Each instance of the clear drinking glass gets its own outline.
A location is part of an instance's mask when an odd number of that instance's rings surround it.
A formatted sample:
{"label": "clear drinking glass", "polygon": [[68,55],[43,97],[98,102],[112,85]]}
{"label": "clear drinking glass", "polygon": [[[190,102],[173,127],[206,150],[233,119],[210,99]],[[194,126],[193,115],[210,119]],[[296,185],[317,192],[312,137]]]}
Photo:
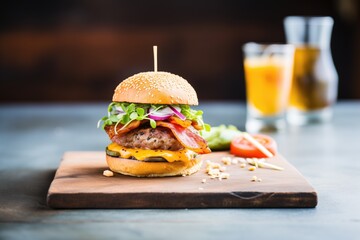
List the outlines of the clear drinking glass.
{"label": "clear drinking glass", "polygon": [[331,107],[336,101],[337,96],[338,76],[332,58],[330,48],[330,44],[332,28],[334,23],[332,17],[311,17],[289,16],[284,19],[284,24],[287,42],[295,46],[294,70],[287,117],[289,123],[297,125],[302,125],[313,122],[322,122],[331,119],[332,113]]}
{"label": "clear drinking glass", "polygon": [[291,84],[293,66],[294,52],[294,46],[287,44],[267,44],[248,43],[243,46],[244,58],[244,64],[246,88],[247,106],[247,113],[246,130],[249,132],[258,132],[275,131],[284,128],[285,124],[284,116],[286,111]]}

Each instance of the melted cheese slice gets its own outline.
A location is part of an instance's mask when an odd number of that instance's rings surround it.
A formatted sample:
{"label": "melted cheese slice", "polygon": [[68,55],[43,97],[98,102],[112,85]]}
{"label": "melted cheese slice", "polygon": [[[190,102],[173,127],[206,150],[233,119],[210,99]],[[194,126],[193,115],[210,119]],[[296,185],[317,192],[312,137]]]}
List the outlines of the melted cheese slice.
{"label": "melted cheese slice", "polygon": [[112,143],[108,145],[108,149],[112,151],[119,152],[121,157],[123,158],[127,158],[134,157],[138,160],[144,160],[148,158],[155,157],[161,157],[165,159],[169,162],[179,161],[188,162],[192,159],[195,158],[196,153],[188,149],[184,149],[176,151],[162,150],[153,150],[133,149],[124,147],[119,145],[115,143]]}

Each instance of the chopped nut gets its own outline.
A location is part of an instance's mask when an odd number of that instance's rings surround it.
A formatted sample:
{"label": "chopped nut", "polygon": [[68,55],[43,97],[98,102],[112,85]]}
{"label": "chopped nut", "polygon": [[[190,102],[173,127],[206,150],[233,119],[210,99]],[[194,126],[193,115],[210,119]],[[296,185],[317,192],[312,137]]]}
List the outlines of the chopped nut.
{"label": "chopped nut", "polygon": [[259,167],[258,164],[258,159],[257,158],[253,158],[253,162],[255,167],[258,168]]}
{"label": "chopped nut", "polygon": [[237,157],[235,158],[233,159],[235,159],[240,163],[247,163],[247,162],[245,158]]}
{"label": "chopped nut", "polygon": [[258,182],[262,182],[262,179],[260,178],[257,179]]}
{"label": "chopped nut", "polygon": [[107,177],[111,177],[115,175],[114,174],[112,171],[108,170],[104,170],[103,173],[103,175]]}
{"label": "chopped nut", "polygon": [[233,158],[231,161],[232,164],[238,164],[239,162],[240,161],[236,158]]}
{"label": "chopped nut", "polygon": [[231,176],[230,175],[229,173],[221,173],[219,177],[219,180],[223,179],[227,179]]}
{"label": "chopped nut", "polygon": [[[225,166],[221,166],[219,163],[215,163],[208,160],[206,163],[207,163],[206,172],[210,177],[212,179],[218,178],[220,180],[229,178],[230,174],[228,173],[223,172],[226,171],[226,167]],[[229,157],[225,157],[222,159],[225,159],[227,161],[226,159],[230,159],[230,165],[231,163],[231,158]],[[203,178],[203,181],[201,182],[205,183],[206,179],[205,178],[205,182]]]}
{"label": "chopped nut", "polygon": [[246,163],[241,163],[240,166],[240,168],[245,168],[246,167]]}
{"label": "chopped nut", "polygon": [[231,161],[232,161],[230,157],[224,157],[220,160],[224,163],[223,164],[227,165],[231,165]]}
{"label": "chopped nut", "polygon": [[257,169],[256,168],[255,166],[252,166],[248,168],[249,171],[253,171]]}
{"label": "chopped nut", "polygon": [[213,163],[212,168],[216,169],[220,169],[221,167],[222,166],[218,163]]}
{"label": "chopped nut", "polygon": [[223,166],[219,169],[220,171],[221,172],[222,172],[226,171],[226,167],[224,166]]}
{"label": "chopped nut", "polygon": [[209,174],[212,175],[216,175],[220,174],[220,170],[218,169],[210,169]]}
{"label": "chopped nut", "polygon": [[208,160],[207,163],[206,172],[208,173],[213,169],[218,168],[216,169],[220,168],[220,164],[212,162]]}
{"label": "chopped nut", "polygon": [[204,179],[206,178],[202,179],[202,183],[206,183],[206,179]]}
{"label": "chopped nut", "polygon": [[255,176],[253,176],[251,180],[253,182],[257,181],[257,177]]}

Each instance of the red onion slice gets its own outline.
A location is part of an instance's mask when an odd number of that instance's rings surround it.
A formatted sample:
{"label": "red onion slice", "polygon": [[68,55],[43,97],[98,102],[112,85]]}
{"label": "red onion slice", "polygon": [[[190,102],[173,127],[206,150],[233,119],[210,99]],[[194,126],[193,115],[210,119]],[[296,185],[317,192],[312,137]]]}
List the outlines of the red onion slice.
{"label": "red onion slice", "polygon": [[155,109],[150,108],[148,111],[149,115],[148,115],[151,119],[159,121],[165,120],[167,119],[174,114],[172,110],[167,107],[166,108],[159,110],[155,112],[151,112]]}
{"label": "red onion slice", "polygon": [[120,114],[124,114],[125,113],[121,107],[116,106],[114,107],[115,109],[115,113]]}
{"label": "red onion slice", "polygon": [[121,107],[119,107],[115,106],[115,111],[114,112],[118,117],[119,118],[120,118],[124,115],[126,114]]}
{"label": "red onion slice", "polygon": [[180,109],[180,107],[178,111],[176,108],[177,107],[169,106],[173,112],[174,112],[176,116],[180,118],[182,120],[186,120],[186,117],[179,111]]}
{"label": "red onion slice", "polygon": [[167,119],[172,115],[167,115],[161,116],[149,114],[148,117],[149,115],[149,119],[150,118],[157,121],[162,121]]}

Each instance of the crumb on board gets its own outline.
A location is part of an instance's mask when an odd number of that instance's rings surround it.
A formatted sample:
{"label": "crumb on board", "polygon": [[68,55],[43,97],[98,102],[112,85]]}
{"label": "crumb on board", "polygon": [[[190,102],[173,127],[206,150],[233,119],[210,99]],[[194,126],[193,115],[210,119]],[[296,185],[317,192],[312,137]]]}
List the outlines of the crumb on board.
{"label": "crumb on board", "polygon": [[114,174],[112,171],[108,170],[104,170],[103,173],[103,175],[107,177],[111,177],[115,175]]}

